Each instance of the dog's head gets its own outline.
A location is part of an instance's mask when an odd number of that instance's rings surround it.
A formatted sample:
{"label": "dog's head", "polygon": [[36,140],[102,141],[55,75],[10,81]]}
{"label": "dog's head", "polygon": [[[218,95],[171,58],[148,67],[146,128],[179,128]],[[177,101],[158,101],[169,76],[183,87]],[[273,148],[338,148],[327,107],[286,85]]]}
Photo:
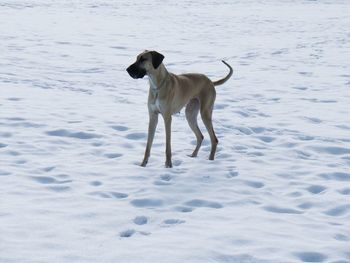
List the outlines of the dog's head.
{"label": "dog's head", "polygon": [[142,78],[148,73],[146,72],[151,72],[157,69],[163,61],[164,57],[163,55],[155,51],[150,51],[146,50],[137,56],[136,62],[131,65],[126,69],[128,73],[133,79]]}

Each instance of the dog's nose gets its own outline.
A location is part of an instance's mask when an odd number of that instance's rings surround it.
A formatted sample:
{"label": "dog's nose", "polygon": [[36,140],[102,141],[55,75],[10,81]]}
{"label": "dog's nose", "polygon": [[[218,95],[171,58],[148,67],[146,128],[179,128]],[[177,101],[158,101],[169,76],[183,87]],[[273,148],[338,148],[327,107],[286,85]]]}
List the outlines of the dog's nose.
{"label": "dog's nose", "polygon": [[130,76],[134,78],[134,74],[133,65],[132,65],[130,66],[126,69],[126,70]]}
{"label": "dog's nose", "polygon": [[135,65],[134,64],[130,66],[125,70],[128,72],[129,76],[135,79],[137,78],[137,72],[135,68]]}

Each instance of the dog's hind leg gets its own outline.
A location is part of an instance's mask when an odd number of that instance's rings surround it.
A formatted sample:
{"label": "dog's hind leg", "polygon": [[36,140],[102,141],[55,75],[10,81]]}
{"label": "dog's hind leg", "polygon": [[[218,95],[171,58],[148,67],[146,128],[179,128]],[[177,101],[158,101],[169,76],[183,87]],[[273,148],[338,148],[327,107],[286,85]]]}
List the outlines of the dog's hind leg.
{"label": "dog's hind leg", "polygon": [[211,151],[209,156],[209,160],[214,160],[216,150],[218,142],[218,140],[215,134],[212,123],[212,118],[213,106],[215,99],[215,90],[214,93],[210,100],[203,101],[203,104],[201,104],[201,117],[208,131],[210,137],[211,143]]}
{"label": "dog's hind leg", "polygon": [[203,136],[198,126],[197,120],[200,104],[198,99],[191,99],[189,103],[187,104],[185,112],[186,114],[186,118],[190,127],[196,136],[197,142],[196,148],[190,156],[191,157],[196,157],[201,146],[203,140]]}

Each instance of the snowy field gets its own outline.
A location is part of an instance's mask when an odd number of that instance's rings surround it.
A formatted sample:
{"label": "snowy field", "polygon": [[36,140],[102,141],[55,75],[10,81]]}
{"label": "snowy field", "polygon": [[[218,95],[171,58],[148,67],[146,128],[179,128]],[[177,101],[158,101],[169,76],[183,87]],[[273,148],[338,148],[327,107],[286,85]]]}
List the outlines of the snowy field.
{"label": "snowy field", "polygon": [[[214,262],[227,263],[350,262],[350,1],[323,0],[317,1],[215,1],[184,0],[176,1],[96,1],[92,0],[62,1],[0,0],[0,263],[86,263],[199,263]],[[148,121],[147,106],[148,80],[132,80],[125,70],[144,49],[154,49],[165,55],[164,64],[173,73],[196,72],[205,73],[214,81],[228,74],[228,69],[219,60],[224,59],[234,67],[234,77],[218,88],[213,120],[219,143],[215,162],[207,160],[210,148],[209,136],[200,121],[205,140],[197,158],[188,158],[195,146],[195,138],[187,124],[184,111],[174,116],[172,128],[173,169],[164,168],[165,135],[163,123],[160,119],[149,164],[146,168],[140,167],[146,142]]]}

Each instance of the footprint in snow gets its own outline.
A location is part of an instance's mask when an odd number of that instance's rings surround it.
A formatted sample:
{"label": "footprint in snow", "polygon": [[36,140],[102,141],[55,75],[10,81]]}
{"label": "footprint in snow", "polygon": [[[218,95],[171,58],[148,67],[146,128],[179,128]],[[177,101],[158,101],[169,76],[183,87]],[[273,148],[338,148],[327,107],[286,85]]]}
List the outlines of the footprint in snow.
{"label": "footprint in snow", "polygon": [[52,185],[54,186],[49,186],[48,188],[53,191],[56,192],[63,192],[71,190],[71,187],[67,186],[57,185],[56,186]]}
{"label": "footprint in snow", "polygon": [[19,159],[21,160],[16,160],[15,163],[18,164],[23,164],[27,163],[27,161],[23,159]]}
{"label": "footprint in snow", "polygon": [[173,161],[173,166],[180,166],[182,162],[181,160],[175,159]]}
{"label": "footprint in snow", "polygon": [[314,117],[301,117],[301,118],[306,120],[311,123],[318,124],[322,123],[322,120],[318,118]]}
{"label": "footprint in snow", "polygon": [[148,218],[145,216],[138,216],[134,218],[133,222],[137,225],[144,225],[148,223]]}
{"label": "footprint in snow", "polygon": [[54,178],[55,177],[45,176],[32,176],[31,179],[42,184],[63,184],[72,182],[72,180],[66,180],[60,181]]}
{"label": "footprint in snow", "polygon": [[111,126],[111,128],[117,131],[127,131],[128,129],[128,127],[120,125],[113,125],[115,126]]}
{"label": "footprint in snow", "polygon": [[47,166],[49,167],[45,167],[41,169],[41,170],[45,172],[49,172],[55,169],[57,167],[53,166]]}
{"label": "footprint in snow", "polygon": [[185,220],[175,219],[167,219],[163,221],[164,226],[168,226],[181,224],[185,223]]}
{"label": "footprint in snow", "polygon": [[195,199],[185,202],[185,205],[192,207],[200,207],[213,208],[218,209],[223,207],[223,205],[217,202],[210,201],[198,199]]}
{"label": "footprint in snow", "polygon": [[266,128],[262,127],[250,127],[250,128],[254,133],[258,134],[262,133],[266,131]]}
{"label": "footprint in snow", "polygon": [[309,89],[307,87],[301,86],[295,86],[291,88],[298,90],[302,90],[303,91]]}
{"label": "footprint in snow", "polygon": [[91,145],[95,147],[99,147],[103,145],[103,143],[101,142],[93,142]]}
{"label": "footprint in snow", "polygon": [[101,136],[97,134],[93,133],[83,132],[79,132],[71,131],[64,129],[59,129],[57,130],[47,131],[46,134],[50,136],[64,137],[80,139],[87,139],[100,138]]}
{"label": "footprint in snow", "polygon": [[350,238],[343,234],[339,234],[341,233],[337,234],[334,236],[334,240],[335,239],[339,241],[350,241]]}
{"label": "footprint in snow", "polygon": [[159,179],[154,182],[155,185],[159,185],[162,186],[166,185],[170,185],[171,183],[172,178],[170,174],[163,174],[165,175],[161,175]]}
{"label": "footprint in snow", "polygon": [[240,174],[236,171],[229,171],[227,175],[227,178],[231,178],[236,177]]}
{"label": "footprint in snow", "polygon": [[342,216],[348,214],[350,211],[350,205],[346,204],[347,205],[343,205],[337,206],[326,211],[324,211],[324,214],[331,216],[336,217]]}
{"label": "footprint in snow", "polygon": [[21,153],[16,151],[8,150],[4,152],[6,154],[12,156],[17,156],[21,155]]}
{"label": "footprint in snow", "polygon": [[128,238],[132,236],[137,233],[142,235],[147,236],[151,234],[150,232],[144,231],[136,231],[133,229],[127,229],[127,230],[120,232],[119,235],[121,238]]}
{"label": "footprint in snow", "polygon": [[214,105],[215,110],[219,110],[224,109],[230,105],[226,104],[222,104],[218,103]]}
{"label": "footprint in snow", "polygon": [[315,137],[307,135],[302,134],[297,136],[296,135],[296,139],[304,141],[310,141],[315,139]]}
{"label": "footprint in snow", "polygon": [[128,194],[117,192],[106,192],[97,191],[89,193],[89,195],[95,196],[103,198],[108,198],[119,199],[123,199],[128,197]]}
{"label": "footprint in snow", "polygon": [[257,136],[257,138],[266,143],[269,143],[274,141],[276,139],[274,137],[268,136]]}
{"label": "footprint in snow", "polygon": [[6,118],[6,120],[11,121],[15,121],[13,122],[20,121],[26,121],[26,119],[19,117],[13,117],[9,118]]}
{"label": "footprint in snow", "polygon": [[244,181],[244,184],[250,187],[256,188],[260,188],[264,187],[264,184],[260,182],[256,181]]}
{"label": "footprint in snow", "polygon": [[0,137],[5,138],[7,138],[12,137],[12,133],[6,132],[0,132]]}
{"label": "footprint in snow", "polygon": [[160,199],[144,198],[142,199],[135,199],[130,202],[133,206],[138,207],[159,207],[163,205],[163,201]]}
{"label": "footprint in snow", "polygon": [[120,232],[119,236],[123,238],[128,238],[135,234],[137,232],[133,229],[130,229]]}
{"label": "footprint in snow", "polygon": [[287,208],[272,206],[265,206],[262,208],[266,211],[274,213],[289,214],[301,214],[304,212],[296,210],[295,209]]}
{"label": "footprint in snow", "polygon": [[315,206],[316,205],[310,202],[304,202],[300,204],[297,206],[301,209],[309,209]]}
{"label": "footprint in snow", "polygon": [[[71,187],[65,184],[72,182],[72,180],[59,180],[53,177],[49,176],[32,176],[31,178],[32,180],[44,185],[47,185],[47,188],[55,192],[63,192],[71,190]],[[68,178],[61,175],[57,175],[57,177],[62,177],[60,178],[65,179]]]}
{"label": "footprint in snow", "polygon": [[184,213],[188,213],[193,211],[194,209],[195,208],[184,206],[177,206],[179,207],[175,207],[175,211],[176,211]]}
{"label": "footprint in snow", "polygon": [[350,130],[350,126],[346,125],[337,125],[334,127],[340,128],[338,129]]}
{"label": "footprint in snow", "polygon": [[327,258],[327,256],[321,253],[317,252],[296,252],[295,255],[296,256],[303,262],[324,262]]}
{"label": "footprint in snow", "polygon": [[122,156],[122,154],[118,153],[107,153],[105,154],[104,155],[104,156],[110,159],[113,159],[118,158]]}
{"label": "footprint in snow", "polygon": [[325,191],[327,188],[323,186],[319,185],[312,185],[310,186],[306,189],[306,190],[313,194],[319,194]]}
{"label": "footprint in snow", "polygon": [[336,172],[332,173],[323,173],[318,176],[322,177],[322,178],[327,180],[344,181],[350,181],[350,173],[339,172]]}
{"label": "footprint in snow", "polygon": [[23,99],[16,97],[9,97],[11,98],[7,98],[7,100],[12,101],[19,101]]}
{"label": "footprint in snow", "polygon": [[130,140],[145,140],[147,138],[147,134],[145,133],[130,133],[126,135],[126,138]]}
{"label": "footprint in snow", "polygon": [[233,158],[232,154],[222,153],[218,152],[218,158],[223,159],[231,159],[231,161],[235,161]]}
{"label": "footprint in snow", "polygon": [[11,174],[12,173],[2,170],[0,170],[0,176],[7,176]]}
{"label": "footprint in snow", "polygon": [[89,184],[93,186],[97,186],[95,187],[102,185],[102,182],[98,181],[91,181]]}
{"label": "footprint in snow", "polygon": [[345,188],[337,191],[339,192],[339,193],[343,195],[350,195],[350,188]]}
{"label": "footprint in snow", "polygon": [[6,120],[10,121],[13,123],[9,123],[8,126],[13,127],[17,127],[32,128],[36,128],[43,127],[46,125],[31,122],[25,119],[17,117],[12,117],[14,118],[6,118]]}
{"label": "footprint in snow", "polygon": [[324,153],[334,155],[343,155],[348,154],[350,153],[350,149],[348,148],[341,147],[337,146],[325,146],[327,147],[321,146],[314,146],[309,148],[311,149],[318,153]]}

